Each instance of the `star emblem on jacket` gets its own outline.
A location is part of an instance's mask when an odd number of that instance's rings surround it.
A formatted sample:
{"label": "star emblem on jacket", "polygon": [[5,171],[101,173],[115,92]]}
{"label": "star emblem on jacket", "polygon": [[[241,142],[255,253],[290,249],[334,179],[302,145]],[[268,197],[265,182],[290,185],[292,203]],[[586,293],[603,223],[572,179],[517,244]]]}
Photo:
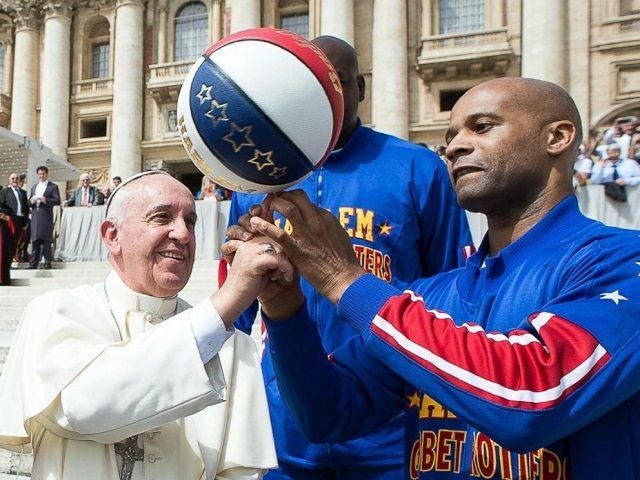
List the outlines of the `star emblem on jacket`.
{"label": "star emblem on jacket", "polygon": [[391,231],[394,227],[386,222],[384,223],[379,226],[379,234],[382,235],[390,235],[391,233]]}
{"label": "star emblem on jacket", "polygon": [[611,300],[617,305],[618,305],[620,301],[626,301],[629,299],[621,294],[620,294],[619,290],[614,290],[616,291],[601,293],[600,295],[600,299],[603,300]]}
{"label": "star emblem on jacket", "polygon": [[410,408],[415,407],[420,408],[420,396],[417,391],[414,391],[412,395],[406,397],[409,402],[408,408]]}

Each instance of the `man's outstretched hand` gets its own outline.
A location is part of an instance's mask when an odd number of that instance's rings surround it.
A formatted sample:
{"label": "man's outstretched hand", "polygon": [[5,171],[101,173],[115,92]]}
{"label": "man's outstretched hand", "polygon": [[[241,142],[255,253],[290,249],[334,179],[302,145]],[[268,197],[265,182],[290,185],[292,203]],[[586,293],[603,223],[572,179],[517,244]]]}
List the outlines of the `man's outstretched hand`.
{"label": "man's outstretched hand", "polygon": [[331,213],[312,204],[302,190],[294,190],[267,197],[262,209],[271,209],[283,215],[294,228],[291,235],[259,216],[253,216],[250,220],[252,229],[270,238],[277,243],[302,276],[317,289],[320,294],[337,304],[345,290],[356,280],[365,274],[356,257],[349,237],[338,221]]}

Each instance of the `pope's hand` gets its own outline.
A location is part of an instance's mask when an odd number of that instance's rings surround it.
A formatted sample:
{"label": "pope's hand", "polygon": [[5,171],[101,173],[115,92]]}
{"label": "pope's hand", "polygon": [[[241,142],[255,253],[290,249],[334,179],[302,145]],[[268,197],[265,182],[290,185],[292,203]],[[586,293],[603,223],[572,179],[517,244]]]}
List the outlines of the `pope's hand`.
{"label": "pope's hand", "polygon": [[211,301],[224,322],[227,326],[233,323],[242,312],[247,309],[263,290],[271,278],[282,278],[291,283],[294,278],[294,268],[284,255],[277,253],[270,253],[266,250],[269,242],[244,242],[236,240],[230,240],[226,245],[232,244],[234,252],[233,264],[225,282],[216,293],[211,296]]}
{"label": "pope's hand", "polygon": [[335,217],[329,212],[312,204],[302,189],[279,193],[266,199],[262,209],[278,211],[287,219],[294,229],[290,235],[258,215],[250,219],[251,228],[267,236],[278,244],[303,277],[308,281],[324,296],[334,303],[338,302],[349,285],[365,274],[358,262],[348,235]]}
{"label": "pope's hand", "polygon": [[[289,282],[281,276],[268,282],[259,296],[263,312],[272,320],[276,321],[288,319],[304,304],[305,299],[300,287],[298,275],[296,271],[293,281]],[[242,216],[238,219],[238,224],[229,226],[226,232],[227,238],[233,240],[248,241],[262,243],[271,242],[271,240],[258,233],[250,224],[250,219],[254,216],[259,216],[273,223],[273,216],[271,212],[259,205],[254,205],[249,209],[249,213]],[[230,265],[232,265],[237,243],[227,242],[222,246],[221,251]]]}
{"label": "pope's hand", "polygon": [[[254,205],[249,208],[249,213],[240,217],[237,224],[228,226],[226,233],[226,238],[231,239],[246,241],[253,239],[255,235],[260,233],[250,225],[250,219],[254,216],[259,216],[271,222],[273,221],[272,215],[268,217],[269,212],[265,212],[260,205]],[[231,260],[228,257],[227,260]]]}
{"label": "pope's hand", "polygon": [[[300,289],[298,273],[294,270],[291,278],[278,271],[273,273],[258,296],[263,311],[270,319],[275,321],[286,320],[301,308],[305,301],[304,295]],[[242,236],[243,228],[233,228],[239,226],[231,226],[227,231],[227,236],[231,239],[221,246],[221,251],[233,269],[236,250],[243,244],[244,240],[234,241],[234,235]],[[266,245],[273,245],[268,237],[259,234],[254,236],[246,242]],[[239,219],[239,223],[249,222],[248,218]],[[279,248],[275,246],[278,255]]]}

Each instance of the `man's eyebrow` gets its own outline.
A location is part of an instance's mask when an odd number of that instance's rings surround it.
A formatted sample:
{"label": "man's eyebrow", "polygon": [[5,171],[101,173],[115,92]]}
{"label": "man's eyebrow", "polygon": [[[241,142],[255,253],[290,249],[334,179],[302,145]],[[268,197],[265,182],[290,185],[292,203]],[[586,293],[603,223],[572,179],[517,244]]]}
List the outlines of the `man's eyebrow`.
{"label": "man's eyebrow", "polygon": [[476,121],[480,118],[488,118],[502,121],[503,117],[499,115],[494,112],[474,112],[476,113],[469,114],[466,118],[466,122],[471,122]]}
{"label": "man's eyebrow", "polygon": [[148,215],[161,211],[171,210],[172,206],[171,204],[158,204],[150,207],[145,213],[145,215]]}
{"label": "man's eyebrow", "polygon": [[[156,213],[170,210],[175,206],[172,204],[160,204],[150,207],[145,213],[145,218]],[[197,219],[197,214],[195,210],[189,212],[184,216],[191,218]]]}
{"label": "man's eyebrow", "polygon": [[[481,118],[486,118],[491,119],[502,122],[505,119],[500,115],[499,115],[494,112],[475,112],[466,116],[465,121],[466,124],[475,122]],[[449,143],[450,139],[457,134],[458,130],[450,126],[445,133],[445,142]]]}

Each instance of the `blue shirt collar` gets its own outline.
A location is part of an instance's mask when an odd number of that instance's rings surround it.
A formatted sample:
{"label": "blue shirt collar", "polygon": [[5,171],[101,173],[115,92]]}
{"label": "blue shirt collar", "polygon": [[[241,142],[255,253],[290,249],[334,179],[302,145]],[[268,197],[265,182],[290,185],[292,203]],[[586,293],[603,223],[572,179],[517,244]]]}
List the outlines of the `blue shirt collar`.
{"label": "blue shirt collar", "polygon": [[477,252],[467,262],[468,267],[476,269],[482,268],[483,263],[490,269],[493,265],[499,265],[501,271],[510,270],[510,266],[519,263],[525,259],[542,252],[547,251],[577,231],[594,222],[580,212],[577,198],[573,195],[569,195],[562,200],[535,225],[520,238],[503,249],[496,255],[492,257],[488,256],[489,240],[489,233],[486,234]]}

